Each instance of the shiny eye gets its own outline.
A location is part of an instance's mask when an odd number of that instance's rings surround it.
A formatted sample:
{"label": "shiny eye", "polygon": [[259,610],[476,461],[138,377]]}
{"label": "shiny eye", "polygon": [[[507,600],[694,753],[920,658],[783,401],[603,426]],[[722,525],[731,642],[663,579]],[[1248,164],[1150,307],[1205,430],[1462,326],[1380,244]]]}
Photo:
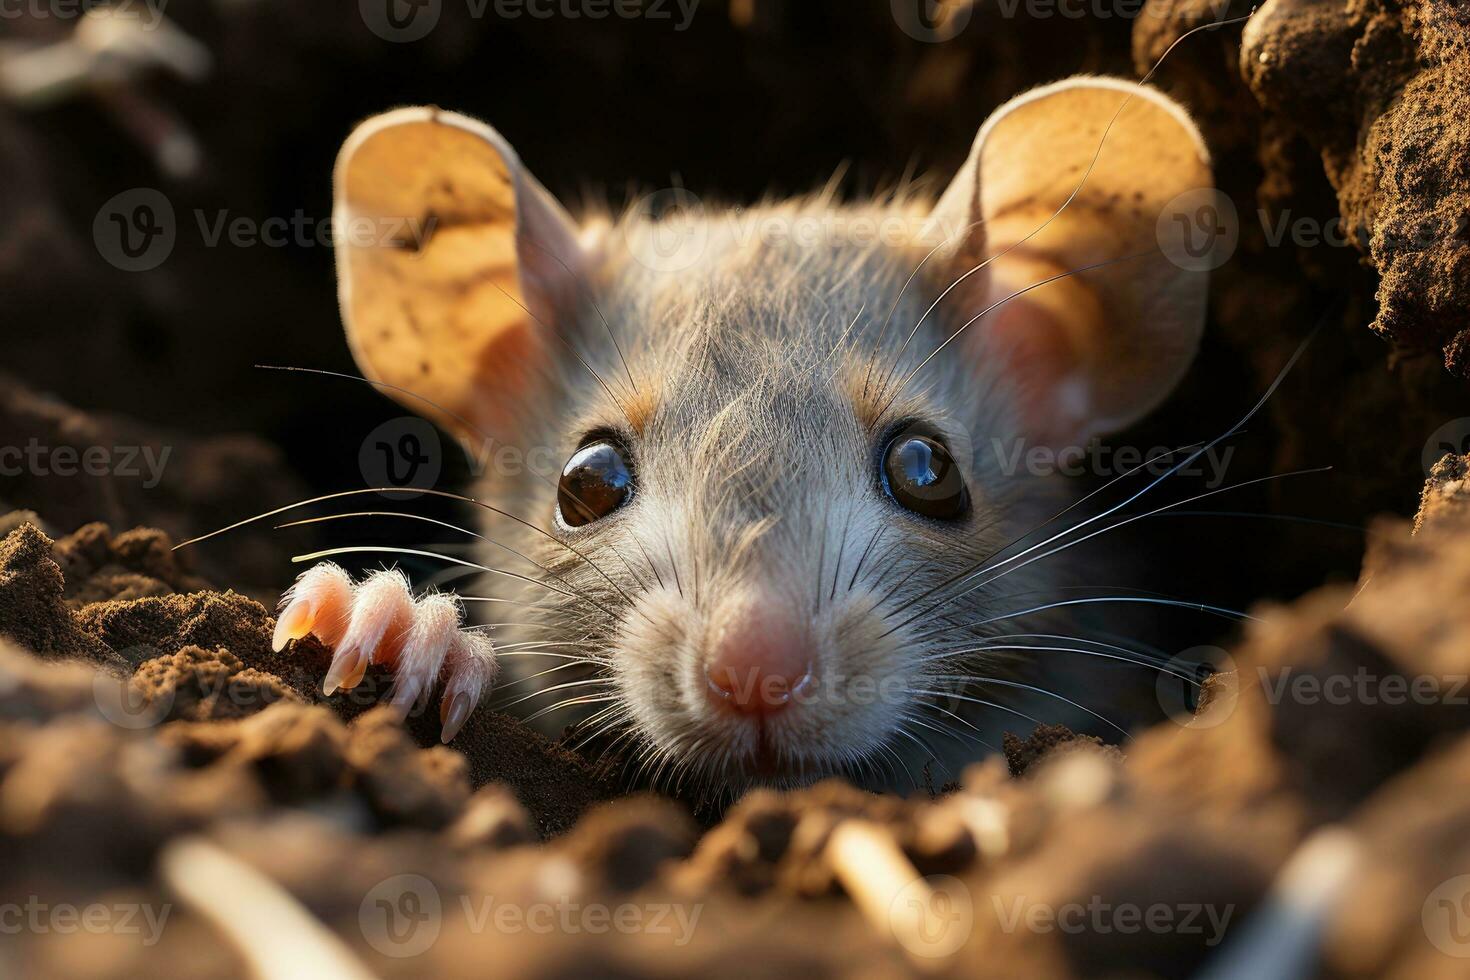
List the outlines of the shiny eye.
{"label": "shiny eye", "polygon": [[935,438],[907,429],[890,441],[884,452],[882,467],[882,482],[889,495],[904,508],[921,515],[941,520],[956,520],[969,511],[969,496],[960,470],[946,447]]}
{"label": "shiny eye", "polygon": [[624,504],[632,495],[632,474],[624,455],[614,444],[606,441],[597,441],[584,446],[573,455],[563,469],[558,486],[558,504],[562,520],[570,527],[580,527],[610,514]]}

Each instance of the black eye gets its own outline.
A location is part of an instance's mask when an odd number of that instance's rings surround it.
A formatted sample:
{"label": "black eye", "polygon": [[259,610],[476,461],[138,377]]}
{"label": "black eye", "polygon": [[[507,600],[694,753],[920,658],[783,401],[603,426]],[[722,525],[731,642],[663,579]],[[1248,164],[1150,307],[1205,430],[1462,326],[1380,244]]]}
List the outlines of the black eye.
{"label": "black eye", "polygon": [[632,474],[623,453],[610,442],[600,441],[585,445],[573,455],[563,469],[558,486],[558,504],[562,519],[568,526],[579,527],[606,516],[626,502],[632,494]]}
{"label": "black eye", "polygon": [[882,467],[883,485],[892,498],[903,507],[921,515],[941,520],[955,520],[965,515],[969,508],[969,496],[960,470],[946,447],[935,438],[907,429],[891,440],[884,452]]}

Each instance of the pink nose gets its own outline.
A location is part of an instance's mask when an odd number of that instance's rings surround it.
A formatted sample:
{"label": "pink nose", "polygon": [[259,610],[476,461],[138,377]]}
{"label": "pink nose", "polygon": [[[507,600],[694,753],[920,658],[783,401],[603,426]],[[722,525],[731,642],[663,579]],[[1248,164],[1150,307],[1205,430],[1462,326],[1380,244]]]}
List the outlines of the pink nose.
{"label": "pink nose", "polygon": [[805,633],[788,614],[766,602],[754,602],[731,617],[715,641],[706,664],[711,693],[733,710],[753,714],[766,714],[781,710],[805,690],[811,679],[810,648]]}

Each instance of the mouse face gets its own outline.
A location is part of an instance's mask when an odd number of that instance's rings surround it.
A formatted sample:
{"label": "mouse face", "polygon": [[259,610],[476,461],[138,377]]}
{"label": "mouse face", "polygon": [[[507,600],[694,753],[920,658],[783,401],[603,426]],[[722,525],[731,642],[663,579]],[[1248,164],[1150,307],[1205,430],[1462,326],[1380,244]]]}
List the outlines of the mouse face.
{"label": "mouse face", "polygon": [[1040,90],[1001,108],[983,127],[965,166],[937,202],[910,196],[843,206],[824,196],[747,210],[689,209],[656,219],[645,208],[575,224],[488,126],[432,109],[399,110],[365,123],[345,145],[336,173],[338,223],[413,221],[430,233],[414,243],[343,239],[338,259],[344,320],[360,366],[488,459],[487,439],[554,463],[486,474],[475,495],[491,503],[483,562],[518,573],[488,575],[484,595],[520,604],[493,637],[523,685],[524,712],[625,741],[645,771],[733,788],[753,781],[794,782],[841,771],[874,785],[902,784],[935,758],[955,768],[1016,722],[1008,692],[1086,687],[1086,675],[1003,653],[999,639],[1047,621],[1016,619],[1070,579],[1065,562],[1030,560],[1016,545],[1067,503],[1067,485],[1017,470],[989,446],[1073,445],[1138,418],[1166,395],[1190,361],[1202,323],[1204,279],[1159,254],[1155,223],[1170,198],[1209,183],[1208,159],[1188,118],[1156,91],[1105,79],[1081,79]]}
{"label": "mouse face", "polygon": [[[897,398],[899,348],[936,294],[928,284],[902,289],[916,256],[832,240],[819,256],[793,245],[741,246],[715,216],[696,236],[707,244],[698,264],[675,275],[639,272],[635,237],[650,230],[626,225],[608,232],[606,287],[559,318],[595,334],[607,316],[630,370],[620,375],[619,357],[593,366],[609,381],[606,389],[586,370],[566,372],[559,401],[568,411],[543,431],[565,461],[555,487],[524,480],[514,495],[535,505],[607,578],[573,554],[544,554],[560,579],[615,613],[585,646],[605,657],[608,695],[661,754],[726,782],[749,776],[792,780],[879,757],[948,664],[922,664],[923,654],[944,645],[920,637],[939,617],[903,624],[914,600],[1000,544],[1019,513],[1008,486],[974,468],[971,431],[999,423],[1003,412],[949,362]],[[763,221],[830,220],[831,206],[819,202],[767,212]],[[582,599],[559,595],[551,621],[578,622]],[[979,596],[947,609],[945,620],[979,619]],[[928,351],[942,339],[938,319],[909,345]],[[790,272],[806,263],[798,286]]]}

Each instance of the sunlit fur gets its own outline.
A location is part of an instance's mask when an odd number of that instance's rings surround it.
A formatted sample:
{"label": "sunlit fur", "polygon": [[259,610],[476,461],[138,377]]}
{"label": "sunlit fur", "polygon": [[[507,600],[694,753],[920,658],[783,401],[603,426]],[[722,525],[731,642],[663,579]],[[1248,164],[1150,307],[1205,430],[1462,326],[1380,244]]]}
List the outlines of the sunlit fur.
{"label": "sunlit fur", "polygon": [[[501,698],[553,731],[581,719],[583,735],[607,735],[642,774],[678,784],[738,787],[750,781],[799,782],[841,770],[874,786],[912,787],[935,762],[944,779],[1029,722],[1001,709],[917,693],[940,690],[946,675],[1015,676],[1042,687],[1059,683],[1041,664],[1020,656],[939,655],[974,646],[978,637],[1038,628],[1041,619],[975,624],[1055,597],[1061,563],[1036,561],[958,599],[936,588],[1055,513],[1065,498],[1051,479],[1005,474],[989,444],[1019,436],[1005,380],[978,343],[955,343],[905,385],[907,373],[978,310],[959,289],[920,324],[920,317],[964,267],[926,258],[935,240],[858,244],[837,233],[815,243],[764,242],[741,231],[740,220],[718,213],[676,219],[708,240],[696,264],[671,271],[649,269],[634,257],[657,230],[637,214],[600,226],[590,250],[595,266],[562,291],[555,327],[576,354],[554,339],[544,396],[525,406],[515,430],[542,472],[486,472],[477,495],[554,532],[581,556],[512,521],[491,516],[485,534],[542,563],[553,591],[490,575],[485,594],[531,604],[498,617],[532,625],[493,630],[510,676],[525,677]],[[786,598],[812,626],[816,659],[815,696],[765,720],[765,738],[779,765],[755,767],[756,724],[710,703],[703,668],[713,621],[757,585]],[[878,476],[882,440],[903,420],[923,420],[942,433],[962,466],[975,503],[970,518],[946,525],[905,512],[882,492]],[[617,433],[629,449],[637,487],[629,504],[600,521],[571,530],[554,519],[558,468],[594,430]],[[821,196],[756,211],[760,221],[870,217],[918,228],[928,205],[907,199],[844,208]],[[1016,689],[964,687],[971,699],[1011,703]],[[1076,712],[1054,697],[1046,720],[1069,720]],[[482,561],[505,566],[507,552],[489,545]]]}

